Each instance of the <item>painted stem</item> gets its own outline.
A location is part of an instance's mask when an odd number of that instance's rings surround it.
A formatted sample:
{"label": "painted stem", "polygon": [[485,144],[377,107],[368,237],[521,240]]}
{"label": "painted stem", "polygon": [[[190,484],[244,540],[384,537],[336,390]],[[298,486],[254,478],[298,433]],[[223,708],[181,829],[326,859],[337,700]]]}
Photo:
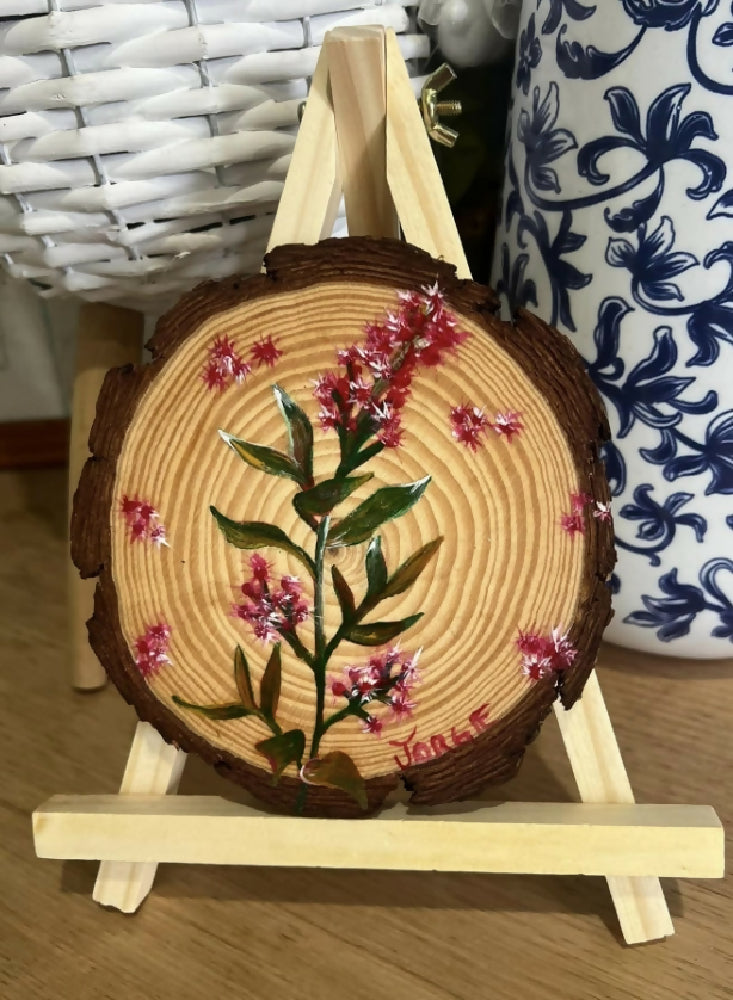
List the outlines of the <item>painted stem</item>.
{"label": "painted stem", "polygon": [[693,76],[698,83],[711,92],[723,95],[733,95],[733,85],[720,83],[707,75],[700,65],[697,52],[697,42],[699,26],[701,21],[705,14],[698,13],[693,15],[688,36],[687,49],[688,63]]}
{"label": "painted stem", "polygon": [[554,201],[537,194],[532,185],[531,180],[529,162],[525,162],[524,173],[524,179],[525,187],[534,206],[546,211],[553,211],[575,210],[595,206],[633,190],[636,186],[655,174],[662,167],[659,163],[649,163],[629,179],[601,192],[578,197]]}
{"label": "painted stem", "polygon": [[641,291],[642,282],[637,278],[633,278],[631,287],[634,300],[645,310],[655,315],[670,317],[686,316],[703,306],[715,305],[726,300],[730,290],[731,283],[730,279],[725,288],[716,295],[711,298],[692,303],[683,303],[677,306],[665,306],[646,298]]}
{"label": "painted stem", "polygon": [[321,738],[325,730],[324,723],[327,651],[324,627],[324,580],[326,541],[330,523],[330,516],[326,515],[321,520],[318,530],[315,553],[315,588],[314,603],[315,655],[312,668],[314,673],[317,694],[316,715],[310,755],[314,758],[317,754]]}

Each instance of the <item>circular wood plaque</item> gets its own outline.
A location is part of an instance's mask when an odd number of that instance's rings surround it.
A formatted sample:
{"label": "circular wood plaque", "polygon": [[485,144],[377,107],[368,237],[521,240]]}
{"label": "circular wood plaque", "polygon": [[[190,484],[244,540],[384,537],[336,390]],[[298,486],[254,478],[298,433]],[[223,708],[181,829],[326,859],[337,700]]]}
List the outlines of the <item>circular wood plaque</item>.
{"label": "circular wood plaque", "polygon": [[104,385],[72,519],[72,555],[83,576],[100,576],[89,638],[109,675],[140,716],[186,752],[195,752],[269,804],[304,814],[352,816],[375,810],[402,776],[416,803],[439,803],[475,795],[489,782],[509,779],[556,697],[568,708],[582,691],[611,611],[606,579],[614,562],[609,497],[598,448],[608,429],[599,399],[569,341],[524,311],[511,324],[500,321],[493,292],[455,277],[453,268],[397,241],[355,238],[274,250],[261,277],[202,284],[161,320],[152,342],[153,363],[110,371]]}

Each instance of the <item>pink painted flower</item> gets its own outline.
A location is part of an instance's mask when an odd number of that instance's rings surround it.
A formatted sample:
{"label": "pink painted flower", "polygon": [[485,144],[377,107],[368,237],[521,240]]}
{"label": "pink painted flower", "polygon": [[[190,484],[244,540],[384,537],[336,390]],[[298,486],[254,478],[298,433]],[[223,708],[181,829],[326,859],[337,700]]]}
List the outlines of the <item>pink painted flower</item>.
{"label": "pink painted flower", "polygon": [[351,686],[338,679],[331,679],[331,691],[334,699],[341,697],[348,697],[351,690]]}
{"label": "pink painted flower", "polygon": [[596,501],[595,508],[592,512],[592,516],[600,521],[607,522],[612,522],[612,517],[610,504],[599,501]]}
{"label": "pink painted flower", "polygon": [[221,368],[216,362],[210,361],[205,367],[201,376],[202,380],[208,389],[218,389],[223,391],[227,386],[229,381],[228,377],[229,373]]}
{"label": "pink painted flower", "polygon": [[375,716],[368,715],[362,727],[362,732],[373,735],[380,736],[383,728],[383,721]]}
{"label": "pink painted flower", "polygon": [[571,510],[572,514],[579,515],[583,514],[586,508],[594,503],[594,499],[592,495],[584,492],[574,493],[570,495],[571,505]]}
{"label": "pink painted flower", "polygon": [[157,524],[150,532],[149,536],[154,545],[159,546],[163,545],[167,546],[168,544],[166,540],[166,531],[165,526],[161,524]]}
{"label": "pink painted flower", "polygon": [[140,498],[123,495],[119,509],[124,519],[127,528],[129,540],[133,542],[141,541],[149,541],[158,546],[168,546],[165,527],[160,521],[158,512],[152,504]]}
{"label": "pink painted flower", "polygon": [[267,581],[270,570],[270,566],[262,555],[255,552],[249,558],[250,567],[252,571],[254,579],[258,581]]}
{"label": "pink painted flower", "polygon": [[521,414],[515,411],[508,411],[503,413],[497,413],[491,425],[495,432],[504,437],[509,444],[514,437],[520,434],[523,429]]}
{"label": "pink painted flower", "polygon": [[577,654],[577,649],[570,640],[567,634],[563,634],[560,628],[554,628],[549,636],[540,633],[519,631],[516,644],[521,656],[521,670],[532,681],[554,676],[571,666]]}
{"label": "pink painted flower", "polygon": [[401,722],[412,717],[413,710],[416,708],[416,702],[409,700],[408,692],[400,688],[393,695],[390,702],[390,706],[395,720]]}
{"label": "pink painted flower", "polygon": [[436,285],[419,290],[398,293],[398,306],[381,320],[365,323],[363,341],[338,351],[337,358],[341,370],[320,375],[314,386],[314,395],[320,406],[319,418],[323,429],[342,429],[353,433],[361,416],[360,429],[364,424],[364,417],[368,417],[367,428],[384,447],[394,448],[400,445],[403,435],[400,413],[409,395],[413,377],[418,369],[439,365],[469,334],[458,330],[455,317],[445,306],[443,295]]}
{"label": "pink painted flower", "polygon": [[273,367],[276,361],[283,355],[283,351],[278,348],[273,341],[272,336],[268,336],[260,339],[253,344],[251,350],[251,358],[253,363],[257,363],[258,367],[265,365],[269,367]]}
{"label": "pink painted flower", "polygon": [[561,528],[572,538],[577,534],[585,535],[585,522],[582,514],[563,514],[560,519]]}
{"label": "pink painted flower", "polygon": [[232,384],[242,382],[251,371],[251,367],[238,353],[232,340],[228,336],[216,338],[208,349],[208,357],[201,376],[202,380],[207,388],[222,391]]}
{"label": "pink painted flower", "polygon": [[560,525],[566,533],[572,537],[576,534],[585,534],[586,528],[585,512],[590,508],[593,518],[603,521],[611,521],[610,505],[596,500],[591,494],[584,492],[570,493],[571,512],[563,514],[560,519]]}
{"label": "pink painted flower", "polygon": [[235,356],[231,362],[231,375],[234,382],[239,383],[244,381],[247,375],[251,373],[252,369],[248,363],[238,356]]}
{"label": "pink painted flower", "polygon": [[235,346],[232,340],[226,336],[216,338],[209,348],[208,352],[211,360],[222,362],[225,367],[235,353]]}
{"label": "pink painted flower", "polygon": [[157,674],[163,665],[170,662],[167,652],[171,631],[170,626],[162,622],[147,626],[145,632],[134,641],[134,653],[135,663],[141,675],[146,679]]}
{"label": "pink painted flower", "polygon": [[552,632],[552,641],[553,651],[552,655],[553,663],[553,669],[557,671],[570,667],[574,661],[578,651],[576,647],[572,644],[567,634],[563,634],[560,629],[556,627]]}
{"label": "pink painted flower", "polygon": [[491,423],[481,408],[467,404],[451,408],[450,417],[452,428],[452,436],[459,442],[464,444],[475,452],[481,442],[481,437]]}
{"label": "pink painted flower", "polygon": [[271,567],[259,553],[253,553],[249,559],[252,578],[244,582],[239,589],[249,601],[232,604],[232,614],[249,624],[255,637],[265,642],[275,642],[285,633],[294,632],[298,625],[307,619],[311,610],[303,595],[302,585],[296,577],[285,575],[281,577],[279,587],[273,586],[270,575]]}
{"label": "pink painted flower", "polygon": [[[381,652],[373,653],[365,664],[348,666],[341,677],[329,678],[330,689],[335,701],[344,697],[365,722],[363,731],[379,735],[388,718],[376,716],[374,711],[383,705],[391,709],[391,719],[408,718],[417,704],[410,700],[412,687],[418,683],[417,663],[421,650],[411,655],[403,653],[397,645]],[[370,706],[368,716],[363,715],[366,704]]]}

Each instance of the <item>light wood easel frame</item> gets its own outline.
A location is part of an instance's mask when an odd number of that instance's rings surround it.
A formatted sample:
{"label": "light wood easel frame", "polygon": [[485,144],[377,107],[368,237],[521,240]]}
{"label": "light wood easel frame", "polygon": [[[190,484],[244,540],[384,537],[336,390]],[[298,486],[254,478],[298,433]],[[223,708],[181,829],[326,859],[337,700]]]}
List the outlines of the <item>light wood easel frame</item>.
{"label": "light wood easel frame", "polygon": [[[724,832],[712,808],[703,806],[636,805],[596,675],[592,674],[578,703],[569,712],[556,705],[556,714],[582,803],[476,803],[424,810],[395,805],[372,820],[324,820],[277,816],[215,797],[175,797],[186,754],[170,746],[147,724],[139,722],[118,796],[55,796],[34,812],[34,843],[39,857],[101,860],[93,899],[128,913],[136,910],[150,890],[159,862],[275,865],[605,875],[626,942],[637,943],[673,934],[659,876],[722,877]],[[397,236],[400,224],[407,241],[455,264],[459,277],[471,278],[469,269],[394,33],[378,28],[338,29],[327,35],[313,81],[269,245],[311,243],[331,234],[342,190],[351,235]]]}

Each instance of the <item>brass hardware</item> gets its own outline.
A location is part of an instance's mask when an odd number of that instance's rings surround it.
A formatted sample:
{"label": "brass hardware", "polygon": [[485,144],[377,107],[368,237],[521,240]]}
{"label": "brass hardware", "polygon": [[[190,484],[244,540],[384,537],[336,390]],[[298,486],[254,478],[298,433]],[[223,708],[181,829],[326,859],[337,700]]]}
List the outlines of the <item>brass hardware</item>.
{"label": "brass hardware", "polygon": [[458,132],[440,123],[440,116],[451,117],[460,115],[462,111],[461,102],[456,100],[438,101],[438,94],[446,87],[456,79],[456,75],[448,64],[444,63],[426,79],[421,92],[421,103],[423,118],[428,135],[435,141],[449,147],[453,147],[459,136]]}

